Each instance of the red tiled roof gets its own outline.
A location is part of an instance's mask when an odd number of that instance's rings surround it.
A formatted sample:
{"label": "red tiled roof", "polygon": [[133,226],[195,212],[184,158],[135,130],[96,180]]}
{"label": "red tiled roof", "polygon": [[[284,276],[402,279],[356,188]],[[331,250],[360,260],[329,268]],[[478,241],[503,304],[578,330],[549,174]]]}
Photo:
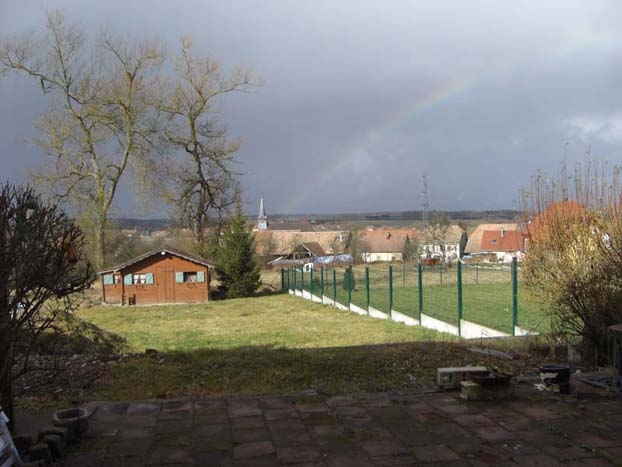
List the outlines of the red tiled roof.
{"label": "red tiled roof", "polygon": [[518,231],[485,230],[482,234],[480,248],[482,251],[499,252],[512,252],[521,251],[523,248],[523,235]]}

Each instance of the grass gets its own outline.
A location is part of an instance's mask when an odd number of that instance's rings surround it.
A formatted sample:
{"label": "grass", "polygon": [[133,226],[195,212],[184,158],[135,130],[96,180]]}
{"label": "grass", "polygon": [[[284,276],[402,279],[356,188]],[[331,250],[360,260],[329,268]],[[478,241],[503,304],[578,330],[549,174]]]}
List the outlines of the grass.
{"label": "grass", "polygon": [[358,317],[352,314],[282,294],[256,298],[226,300],[197,305],[179,305],[132,307],[118,307],[100,306],[81,310],[78,316],[100,328],[126,338],[132,350],[143,351],[147,348],[153,348],[163,352],[172,351],[192,351],[205,348],[228,349],[246,346],[266,346],[274,348],[313,348],[448,339],[443,335],[431,330],[409,327],[390,322]]}
{"label": "grass", "polygon": [[[511,275],[508,267],[492,266],[471,266],[463,268],[463,318],[510,334],[512,330],[512,302]],[[455,270],[450,269],[426,269],[422,277],[423,291],[423,312],[454,325],[458,324],[458,302]],[[417,318],[419,311],[419,291],[416,273],[399,265],[393,268],[393,309]],[[540,305],[529,298],[526,292],[519,283],[517,324],[526,329],[539,332],[549,332],[549,319]],[[387,266],[380,266],[369,267],[369,281],[370,285],[369,302],[373,308],[389,313],[389,279]],[[356,286],[350,297],[353,304],[365,309],[367,305],[367,293],[365,289],[365,269],[358,266],[353,269]],[[329,274],[324,286],[324,295],[331,299],[334,293],[338,302],[347,305],[349,298],[348,293],[343,286],[343,270],[337,270],[337,287],[333,288],[332,273]],[[320,290],[316,281],[313,293],[320,295]],[[307,274],[305,289],[310,290],[309,278]],[[296,285],[300,286],[300,277]]]}
{"label": "grass", "polygon": [[149,306],[138,307],[98,306],[79,310],[74,319],[84,321],[85,327],[73,322],[73,329],[88,329],[90,335],[125,340],[126,350],[141,352],[147,349],[158,349],[158,354],[139,354],[108,367],[87,387],[69,387],[60,392],[22,400],[22,407],[35,408],[73,405],[92,400],[131,400],[195,396],[199,397],[239,394],[280,394],[311,390],[324,394],[381,391],[433,386],[437,367],[475,365],[497,366],[506,371],[520,373],[535,366],[527,352],[522,359],[508,361],[469,352],[466,344],[454,337],[424,329],[356,315],[283,294],[214,302],[200,305]]}

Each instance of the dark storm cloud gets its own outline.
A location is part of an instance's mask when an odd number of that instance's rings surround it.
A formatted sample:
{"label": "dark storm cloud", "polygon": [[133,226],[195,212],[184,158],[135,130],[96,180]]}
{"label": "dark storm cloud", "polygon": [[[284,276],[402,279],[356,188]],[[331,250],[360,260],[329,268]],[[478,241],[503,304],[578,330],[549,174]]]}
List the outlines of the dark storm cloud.
{"label": "dark storm cloud", "polygon": [[[233,96],[225,101],[225,119],[232,135],[244,141],[238,159],[249,209],[254,212],[260,192],[264,194],[269,212],[327,212],[421,208],[421,176],[426,173],[434,209],[511,208],[537,168],[555,170],[565,153],[569,160],[581,159],[588,148],[596,156],[619,163],[622,138],[622,5],[619,1],[533,2],[511,5],[490,1],[458,2],[375,2],[353,1],[330,2],[252,1],[212,2],[127,1],[91,2],[60,0],[44,2],[48,8],[65,8],[71,19],[80,22],[90,33],[104,26],[139,37],[158,35],[174,52],[179,35],[192,34],[198,47],[219,57],[228,67],[243,65],[253,70],[266,84],[249,94]],[[5,177],[19,177],[42,156],[21,141],[34,133],[32,124],[43,104],[32,83],[0,81],[0,129],[1,169]],[[41,26],[43,2],[4,2],[0,25],[3,34]],[[121,213],[133,211],[128,195],[119,201]]]}

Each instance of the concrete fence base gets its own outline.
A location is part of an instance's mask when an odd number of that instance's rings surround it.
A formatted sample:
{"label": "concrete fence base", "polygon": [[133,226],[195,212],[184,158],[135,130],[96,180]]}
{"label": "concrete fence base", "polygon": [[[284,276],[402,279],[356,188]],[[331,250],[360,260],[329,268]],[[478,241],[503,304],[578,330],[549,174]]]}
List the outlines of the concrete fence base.
{"label": "concrete fence base", "polygon": [[[462,337],[466,339],[475,339],[497,337],[508,337],[510,334],[488,327],[462,319],[460,322],[460,329],[455,325],[446,322],[423,313],[421,315],[421,322],[417,319],[392,309],[390,315],[374,308],[370,307],[369,312],[363,308],[351,303],[350,306],[345,305],[325,296],[320,297],[313,295],[308,291],[293,290],[289,289],[287,293],[318,303],[335,307],[340,310],[350,311],[360,315],[367,315],[373,318],[389,320],[409,326],[420,326],[442,332]],[[515,336],[539,335],[538,333],[515,326]]]}

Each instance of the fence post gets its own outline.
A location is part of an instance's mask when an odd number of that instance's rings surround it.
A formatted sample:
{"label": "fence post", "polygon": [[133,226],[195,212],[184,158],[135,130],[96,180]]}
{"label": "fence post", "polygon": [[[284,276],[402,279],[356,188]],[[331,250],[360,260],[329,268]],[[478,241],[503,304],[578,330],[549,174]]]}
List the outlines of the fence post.
{"label": "fence post", "polygon": [[406,263],[407,262],[403,261],[402,273],[403,279],[403,287],[406,287]]}
{"label": "fence post", "polygon": [[[345,285],[347,286],[348,294],[348,309],[351,310],[351,306],[352,284],[352,279],[353,277],[352,266],[349,266],[346,271],[346,273],[347,281]],[[345,283],[345,279],[344,277],[344,281]]]}
{"label": "fence post", "polygon": [[476,263],[475,265],[476,277],[475,281],[476,285],[478,285],[479,273],[479,263]]}
{"label": "fence post", "polygon": [[367,313],[369,316],[370,300],[370,285],[369,268],[367,265],[365,268],[365,275],[366,291],[366,295]]}
{"label": "fence post", "polygon": [[310,289],[311,301],[313,301],[314,284],[313,283],[313,269],[311,269],[310,272]]}
{"label": "fence post", "polygon": [[392,314],[393,302],[393,267],[391,264],[389,267],[389,317],[391,318]]}
{"label": "fence post", "polygon": [[517,268],[517,257],[513,257],[511,266],[512,278],[512,335],[515,336],[516,334],[516,330],[518,314],[518,291]]}
{"label": "fence post", "polygon": [[443,271],[442,266],[443,265],[439,266],[439,272],[440,280],[440,284],[438,285],[442,286],[443,284]]}
{"label": "fence post", "polygon": [[336,301],[336,290],[337,284],[336,273],[336,269],[333,268],[333,305],[335,305]]}
{"label": "fence post", "polygon": [[463,315],[462,291],[462,263],[458,260],[457,267],[457,283],[458,317],[458,330],[460,336],[461,334],[461,322]]}
{"label": "fence post", "polygon": [[321,303],[324,304],[324,268],[325,267],[321,266],[320,271],[320,277],[321,297]]}
{"label": "fence post", "polygon": [[296,268],[293,268],[293,280],[294,290],[294,294],[296,294],[297,290],[297,272]]}
{"label": "fence post", "polygon": [[422,265],[420,262],[418,265],[418,281],[419,303],[419,324],[421,325],[422,314],[423,310],[423,283],[422,276],[423,270]]}
{"label": "fence post", "polygon": [[284,273],[285,272],[284,268],[281,268],[281,291],[283,291],[285,290],[285,286]]}
{"label": "fence post", "polygon": [[304,268],[302,268],[301,271],[301,289],[300,287],[302,297],[304,298]]}

